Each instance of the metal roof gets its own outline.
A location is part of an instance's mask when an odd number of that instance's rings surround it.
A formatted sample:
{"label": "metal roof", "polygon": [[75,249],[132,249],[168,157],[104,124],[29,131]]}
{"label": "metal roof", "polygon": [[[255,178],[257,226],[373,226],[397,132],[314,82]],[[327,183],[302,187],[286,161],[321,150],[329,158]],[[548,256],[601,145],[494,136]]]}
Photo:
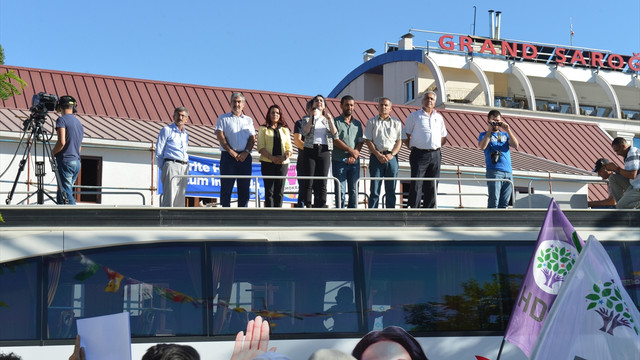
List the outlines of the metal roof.
{"label": "metal roof", "polygon": [[[213,128],[219,115],[230,111],[229,98],[232,92],[242,91],[247,99],[245,113],[253,118],[256,129],[264,120],[264,115],[270,104],[279,104],[283,110],[287,125],[292,129],[296,120],[302,117],[308,96],[253,90],[244,90],[69,72],[0,65],[0,72],[12,70],[30,85],[20,94],[0,102],[0,131],[22,132],[22,117],[28,116],[33,94],[40,92],[74,96],[79,101],[78,114],[85,125],[86,137],[142,142],[155,142],[159,129],[170,121],[174,107],[183,106],[189,109],[191,122],[188,126],[191,146],[218,147]],[[610,147],[610,138],[597,124],[518,116],[503,115],[504,120],[510,124],[520,141],[520,146],[513,156],[514,170],[586,175],[593,167],[595,160],[602,157],[621,163],[619,158]],[[484,158],[477,148],[477,135],[486,129],[486,114],[475,111],[439,109],[445,120],[449,135],[447,144],[443,150],[443,163],[447,165],[484,167]],[[366,125],[367,120],[377,115],[377,102],[357,101],[354,116]],[[392,115],[404,121],[409,113],[419,108],[411,106],[394,105]],[[327,99],[327,109],[333,116],[340,114],[339,99]],[[403,148],[400,159],[408,162],[408,150]]]}

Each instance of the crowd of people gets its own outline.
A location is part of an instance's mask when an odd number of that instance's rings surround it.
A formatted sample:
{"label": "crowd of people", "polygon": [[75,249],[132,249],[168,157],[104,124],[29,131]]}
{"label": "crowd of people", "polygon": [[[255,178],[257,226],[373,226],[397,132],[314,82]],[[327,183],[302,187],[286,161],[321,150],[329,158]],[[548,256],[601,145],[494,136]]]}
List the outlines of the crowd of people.
{"label": "crowd of people", "polygon": [[[440,178],[441,158],[441,147],[446,144],[448,135],[444,118],[435,108],[436,92],[428,91],[423,94],[420,109],[409,114],[404,123],[391,116],[392,104],[390,99],[383,97],[378,100],[378,115],[368,120],[365,127],[354,115],[355,99],[347,94],[340,101],[341,114],[334,118],[327,110],[324,97],[319,94],[307,102],[305,109],[306,115],[295,123],[292,142],[291,131],[286,124],[284,110],[274,103],[268,109],[256,135],[253,119],[244,113],[246,98],[238,91],[230,96],[231,111],[219,116],[214,130],[220,145],[220,205],[230,208],[233,189],[237,183],[237,207],[247,207],[250,199],[250,176],[252,172],[252,151],[256,143],[265,189],[265,207],[282,207],[285,182],[294,145],[298,148],[297,167],[299,193],[296,207],[324,208],[327,204],[327,179],[331,168],[332,174],[340,183],[341,193],[336,195],[337,207],[357,208],[358,204],[357,184],[360,176],[360,154],[365,143],[369,150],[369,174],[372,178],[367,206],[376,209],[380,204],[387,208],[396,208],[396,178],[398,174],[398,155],[403,144],[410,150],[409,162],[411,178]],[[484,151],[488,192],[487,208],[506,208],[511,202],[513,176],[510,148],[518,149],[519,141],[511,126],[504,120],[498,110],[491,110],[487,115],[487,129],[478,135],[478,147]],[[189,111],[182,106],[174,110],[172,123],[162,128],[157,139],[156,160],[161,172],[160,179],[163,189],[160,199],[160,207],[184,206],[188,178],[175,176],[189,174],[188,151],[189,136],[185,125],[189,119]],[[62,115],[56,122],[58,140],[53,149],[58,165],[58,204],[74,204],[73,185],[80,170],[80,152],[83,135],[82,125],[74,115],[77,110],[77,101],[70,96],[62,96],[58,104],[58,110]],[[608,206],[623,209],[640,208],[640,149],[629,145],[624,138],[618,137],[611,144],[613,151],[623,158],[624,166],[620,167],[604,158],[599,160],[594,169],[610,185],[609,198],[588,203],[594,207]],[[408,202],[410,208],[436,208],[437,180],[411,181]],[[385,187],[384,199],[380,201],[381,187],[384,180]]]}

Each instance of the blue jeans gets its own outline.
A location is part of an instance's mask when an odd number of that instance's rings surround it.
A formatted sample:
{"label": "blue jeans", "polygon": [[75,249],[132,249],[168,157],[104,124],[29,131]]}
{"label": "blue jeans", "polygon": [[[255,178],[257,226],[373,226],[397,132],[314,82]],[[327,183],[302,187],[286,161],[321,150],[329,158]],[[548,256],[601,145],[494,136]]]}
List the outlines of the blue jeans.
{"label": "blue jeans", "polygon": [[73,194],[73,186],[78,176],[81,166],[81,160],[73,160],[71,161],[57,161],[58,177],[59,185],[58,183],[57,198],[57,204],[65,204],[62,194],[65,194],[69,204],[76,204]]}
{"label": "blue jeans", "polygon": [[[488,208],[505,208],[508,206],[512,193],[512,186],[510,182],[493,181],[487,182],[489,198],[488,199]],[[512,180],[512,173],[496,170],[487,170],[486,171],[486,179],[503,179]]]}
{"label": "blue jeans", "polygon": [[[247,207],[250,197],[250,189],[251,178],[221,178],[220,199],[221,205],[224,207],[230,207],[231,196],[235,182],[237,181],[238,207]],[[247,156],[244,162],[239,162],[229,155],[227,151],[222,151],[220,161],[220,175],[251,175],[252,171],[252,159],[251,154]]]}
{"label": "blue jeans", "polygon": [[349,195],[348,208],[357,208],[358,201],[357,184],[359,177],[360,165],[359,160],[352,164],[348,164],[343,161],[332,161],[332,168],[333,176],[337,178],[341,185],[341,192],[340,197],[335,198],[340,201],[337,207],[341,208],[345,208],[345,195],[347,188]]}
{"label": "blue jeans", "polygon": [[[370,158],[370,177],[396,177],[398,172],[398,163],[397,156],[385,164],[381,164],[377,158],[373,154]],[[384,180],[385,186],[385,208],[395,208],[396,200],[395,190],[396,186],[396,180]],[[371,180],[371,192],[369,198],[369,208],[378,208],[379,198],[382,180]]]}

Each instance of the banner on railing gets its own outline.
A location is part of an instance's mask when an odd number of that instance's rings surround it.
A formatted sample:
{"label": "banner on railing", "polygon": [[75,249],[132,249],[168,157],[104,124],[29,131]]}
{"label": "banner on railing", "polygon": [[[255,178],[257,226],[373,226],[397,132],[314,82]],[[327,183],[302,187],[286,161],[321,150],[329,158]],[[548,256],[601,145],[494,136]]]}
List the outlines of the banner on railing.
{"label": "banner on railing", "polygon": [[[186,192],[186,196],[193,197],[203,197],[208,198],[219,197],[221,179],[213,177],[196,177],[188,178],[188,184]],[[189,175],[204,175],[202,176],[220,175],[220,161],[216,159],[205,158],[189,155]],[[297,202],[298,184],[296,178],[285,180],[285,194],[282,201],[293,203]],[[261,164],[253,162],[252,167],[252,175],[261,176]],[[260,177],[258,180],[258,191],[261,200],[264,200],[264,185],[263,181]],[[288,176],[295,177],[297,173],[296,164],[289,164]],[[251,200],[255,200],[255,179],[251,179],[250,187],[251,195]],[[234,189],[232,194],[232,198],[237,198],[237,188],[234,184]],[[162,183],[159,181],[158,194],[162,194]],[[158,179],[161,177],[159,173]]]}

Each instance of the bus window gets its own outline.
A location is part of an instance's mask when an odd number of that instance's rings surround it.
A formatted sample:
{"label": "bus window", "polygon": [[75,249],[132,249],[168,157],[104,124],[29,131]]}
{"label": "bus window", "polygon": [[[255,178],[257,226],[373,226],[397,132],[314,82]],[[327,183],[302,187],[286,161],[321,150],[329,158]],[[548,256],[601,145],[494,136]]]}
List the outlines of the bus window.
{"label": "bus window", "polygon": [[[212,271],[213,288],[213,334],[233,334],[245,329],[248,321],[259,315],[269,321],[272,334],[301,333],[323,333],[333,329],[324,322],[332,315],[325,311],[330,308],[335,300],[330,298],[337,284],[348,284],[353,288],[353,245],[330,245],[248,244],[224,247],[220,246],[212,246],[210,251]],[[346,327],[354,331],[358,331],[358,320],[355,316],[351,327]]]}
{"label": "bus window", "polygon": [[328,314],[324,324],[328,331],[335,332],[358,332],[358,316],[355,302],[354,289],[354,281],[327,281],[325,285],[324,313]]}
{"label": "bus window", "polygon": [[496,246],[465,243],[439,243],[433,242],[419,244],[365,245],[363,249],[366,290],[365,288],[369,330],[378,330],[391,325],[399,326],[409,331],[420,332],[455,330],[491,330],[500,328],[500,320],[504,315],[501,308],[500,289],[498,282],[498,266]]}
{"label": "bus window", "polygon": [[38,338],[38,330],[37,326],[38,322],[37,310],[38,286],[38,263],[33,260],[27,261],[21,260],[13,262],[0,264],[0,340],[30,340]]}
{"label": "bus window", "polygon": [[49,271],[48,282],[47,330],[46,339],[74,338],[77,332],[75,319],[111,314],[126,311],[131,315],[131,332],[133,336],[204,335],[204,313],[206,304],[203,300],[201,246],[184,246],[163,245],[159,246],[140,246],[80,252],[45,258],[44,266],[57,271]]}
{"label": "bus window", "polygon": [[[628,272],[624,274],[622,273],[619,274],[624,285],[627,291],[637,307],[640,309],[640,245],[636,243],[629,243],[628,247],[629,249],[630,261],[631,265],[630,273]],[[609,249],[608,248],[605,243],[605,248]]]}

